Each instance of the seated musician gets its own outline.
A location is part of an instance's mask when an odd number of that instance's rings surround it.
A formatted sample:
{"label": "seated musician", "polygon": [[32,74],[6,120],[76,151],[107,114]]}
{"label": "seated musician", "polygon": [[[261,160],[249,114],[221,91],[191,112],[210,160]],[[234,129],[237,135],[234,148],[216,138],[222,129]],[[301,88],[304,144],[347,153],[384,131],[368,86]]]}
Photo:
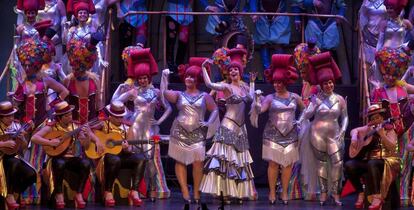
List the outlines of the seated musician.
{"label": "seated musician", "polygon": [[399,174],[400,168],[400,160],[396,152],[397,146],[397,135],[392,123],[384,121],[384,115],[386,110],[382,108],[379,104],[368,106],[367,116],[369,121],[368,125],[356,128],[351,131],[351,136],[352,140],[350,145],[349,154],[352,159],[345,163],[345,171],[353,185],[359,193],[355,208],[363,208],[364,194],[360,178],[365,175],[365,183],[372,194],[367,198],[371,203],[369,210],[380,209],[388,193],[390,185]]}
{"label": "seated musician", "polygon": [[[98,166],[98,168],[103,168],[103,172],[97,168],[98,174],[103,174],[103,176],[98,175],[104,185],[104,192],[105,206],[110,207],[115,206],[115,201],[113,197],[112,190],[113,184],[118,175],[120,169],[124,168],[131,169],[132,173],[131,174],[132,183],[128,197],[129,203],[131,205],[138,206],[142,206],[142,201],[139,197],[137,190],[140,181],[143,177],[145,169],[146,160],[138,156],[138,154],[132,152],[132,146],[129,145],[127,141],[122,141],[122,149],[121,153],[116,155],[112,154],[105,154],[103,167]],[[123,103],[119,101],[112,101],[111,104],[106,106],[105,108],[109,115],[108,119],[104,121],[100,130],[106,133],[117,133],[121,134],[123,139],[127,139],[127,133],[129,128],[130,127],[123,122],[123,118],[127,112]]]}
{"label": "seated musician", "polygon": [[[74,110],[74,106],[70,105],[65,101],[55,104],[55,122],[50,122],[33,135],[31,139],[33,143],[42,145],[51,158],[48,162],[47,170],[50,174],[50,191],[55,193],[56,209],[63,209],[65,205],[63,191],[63,182],[65,170],[67,170],[76,173],[77,177],[79,180],[79,184],[76,188],[76,194],[74,198],[76,208],[84,208],[86,204],[82,196],[83,189],[90,173],[91,164],[89,159],[83,157],[83,149],[87,148],[91,140],[97,143],[100,152],[102,152],[103,148],[99,141],[89,128],[89,127],[79,124],[72,119],[72,111]],[[55,148],[59,145],[62,145],[65,140],[70,140],[69,146],[60,154],[54,154],[52,155],[47,152],[47,146]],[[66,135],[71,134],[67,137],[48,138],[48,136],[53,136],[54,133],[61,133]]]}
{"label": "seated musician", "polygon": [[[24,130],[19,123],[15,121],[14,115],[17,111],[9,101],[0,102],[0,134],[1,138],[0,145],[0,152],[1,156],[0,163],[0,191],[2,196],[6,196],[6,203],[9,210],[19,209],[19,204],[17,204],[14,195],[22,193],[25,189],[36,181],[36,170],[26,162],[17,154],[22,149],[26,149],[27,145],[24,135]],[[12,135],[17,135],[14,140]]]}

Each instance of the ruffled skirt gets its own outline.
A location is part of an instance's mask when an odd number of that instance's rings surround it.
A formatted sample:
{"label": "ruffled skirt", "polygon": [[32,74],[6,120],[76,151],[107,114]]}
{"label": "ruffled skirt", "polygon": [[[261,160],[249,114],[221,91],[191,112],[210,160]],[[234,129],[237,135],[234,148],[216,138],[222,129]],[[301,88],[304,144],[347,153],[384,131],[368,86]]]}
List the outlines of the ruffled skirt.
{"label": "ruffled skirt", "polygon": [[[254,199],[257,198],[257,192],[255,188],[253,180],[254,176],[251,168],[252,158],[248,150],[242,151],[237,151],[233,145],[225,144],[221,141],[215,141],[210,149],[207,153],[207,160],[204,167],[205,173],[200,188],[201,192],[220,196],[222,191],[223,197],[244,198]],[[216,134],[215,139],[219,139]]]}
{"label": "ruffled skirt", "polygon": [[204,161],[205,159],[205,142],[200,142],[189,145],[186,144],[176,139],[172,136],[170,136],[170,141],[168,149],[168,155],[175,160],[185,165],[189,165],[196,161]]}

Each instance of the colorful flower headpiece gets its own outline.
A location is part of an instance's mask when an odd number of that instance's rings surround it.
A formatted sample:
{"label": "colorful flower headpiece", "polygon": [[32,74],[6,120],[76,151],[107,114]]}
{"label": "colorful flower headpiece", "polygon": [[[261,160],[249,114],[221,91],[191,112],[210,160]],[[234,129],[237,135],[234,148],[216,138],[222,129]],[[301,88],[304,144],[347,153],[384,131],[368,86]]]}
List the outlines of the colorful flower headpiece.
{"label": "colorful flower headpiece", "polygon": [[302,71],[308,72],[309,71],[308,67],[309,63],[309,57],[321,53],[320,49],[316,46],[312,49],[309,49],[308,44],[306,43],[301,43],[295,47],[293,55],[294,55],[294,67],[301,72]]}
{"label": "colorful flower headpiece", "polygon": [[97,58],[97,55],[96,48],[88,48],[86,43],[81,40],[75,39],[71,39],[67,45],[67,49],[68,57],[70,65],[74,71],[84,71],[88,70],[92,68]]}
{"label": "colorful flower headpiece", "polygon": [[40,41],[40,39],[39,39],[30,38],[26,39],[18,46],[17,51],[18,58],[21,64],[31,63],[29,65],[33,66],[39,70],[44,63],[46,59],[45,58],[46,53],[48,50],[48,45],[44,42]]}
{"label": "colorful flower headpiece", "polygon": [[128,66],[128,61],[131,55],[131,52],[134,51],[143,49],[143,47],[139,46],[129,46],[123,49],[122,53],[121,57],[123,61],[124,61],[126,66]]}
{"label": "colorful flower headpiece", "polygon": [[386,47],[385,47],[380,50],[376,52],[375,58],[380,70],[381,74],[385,74],[390,75],[396,77],[400,79],[407,69],[410,61],[410,56],[401,49],[400,48],[394,49]]}
{"label": "colorful flower headpiece", "polygon": [[227,54],[228,54],[229,50],[228,48],[223,47],[218,49],[213,53],[211,60],[213,60],[214,64],[219,66],[220,69],[225,69],[227,65],[229,65],[231,61]]}

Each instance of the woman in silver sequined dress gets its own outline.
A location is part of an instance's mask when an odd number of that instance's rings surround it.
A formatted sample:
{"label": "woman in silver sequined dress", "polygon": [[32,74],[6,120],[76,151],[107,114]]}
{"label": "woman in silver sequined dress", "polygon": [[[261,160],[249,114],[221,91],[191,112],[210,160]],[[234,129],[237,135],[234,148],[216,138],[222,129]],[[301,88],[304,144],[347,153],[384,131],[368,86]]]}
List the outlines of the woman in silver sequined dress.
{"label": "woman in silver sequined dress", "polygon": [[[130,117],[126,121],[132,120],[132,125],[128,133],[128,139],[141,140],[150,140],[155,135],[159,135],[159,126],[172,112],[171,106],[163,100],[160,90],[156,88],[152,85],[152,77],[158,73],[158,67],[156,62],[151,53],[149,48],[144,49],[140,48],[130,48],[125,56],[127,60],[127,71],[128,77],[137,82],[138,86],[125,84],[121,84],[123,88],[118,88],[111,101],[120,101],[124,103],[128,106],[129,102],[133,101],[133,111]],[[161,198],[168,198],[170,195],[170,191],[166,185],[164,173],[160,156],[160,145],[155,143],[154,147],[150,144],[144,144],[139,146],[140,153],[144,152],[144,154],[149,160],[146,167],[146,176],[149,180],[150,197],[153,201],[156,197]],[[155,114],[159,105],[161,105],[165,110],[161,117],[156,121]]]}
{"label": "woman in silver sequined dress", "polygon": [[[307,159],[315,159],[314,165],[308,164],[303,164],[302,171],[306,185],[311,186],[316,186],[317,182],[319,184],[320,198],[320,204],[324,205],[327,199],[328,191],[333,196],[336,205],[343,205],[340,201],[340,190],[341,184],[344,147],[344,137],[348,124],[347,104],[343,97],[333,92],[335,80],[341,77],[341,73],[335,62],[329,52],[309,57],[310,65],[310,76],[312,84],[320,84],[322,92],[317,96],[313,97],[310,104],[304,112],[299,121],[300,123],[305,119],[315,118],[311,121],[309,133],[310,147],[312,152],[308,154],[306,152],[302,155],[307,155]],[[313,179],[314,183],[307,181],[317,177],[318,180]],[[315,191],[307,193],[315,193],[316,189],[311,189]],[[307,141],[306,137],[303,141]]]}
{"label": "woman in silver sequined dress", "polygon": [[[187,202],[191,201],[189,191],[187,185],[187,165],[192,164],[193,169],[194,191],[194,198],[197,203],[200,198],[199,186],[203,175],[203,162],[205,158],[205,139],[210,138],[215,131],[213,128],[217,126],[218,110],[213,98],[208,93],[202,92],[198,89],[198,85],[202,83],[203,79],[201,71],[201,64],[207,59],[194,57],[189,59],[189,64],[186,66],[181,65],[178,67],[179,75],[184,82],[186,87],[186,91],[177,91],[167,90],[169,70],[167,69],[163,71],[161,83],[161,90],[168,101],[175,104],[179,111],[178,115],[175,119],[171,128],[168,155],[176,161],[175,166],[175,172],[180,185],[181,190],[183,194],[183,199]],[[210,111],[209,119],[204,121],[205,111]]]}
{"label": "woman in silver sequined dress", "polygon": [[243,72],[245,62],[246,51],[243,49],[230,49],[228,56],[232,59],[227,68],[231,82],[230,84],[224,83],[212,83],[205,68],[203,68],[203,74],[206,86],[214,90],[224,92],[226,104],[226,111],[218,131],[215,135],[213,141],[213,145],[207,153],[207,161],[205,165],[205,174],[203,178],[200,190],[204,193],[208,193],[218,196],[222,194],[227,201],[231,198],[237,198],[241,203],[243,198],[248,198],[253,199],[257,197],[257,193],[253,181],[254,176],[250,165],[253,161],[249,151],[249,144],[244,115],[247,104],[251,100],[254,93],[254,83],[255,75],[251,76],[250,89],[241,79]]}
{"label": "woman in silver sequined dress", "polygon": [[[262,155],[263,159],[268,161],[268,167],[269,195],[269,202],[274,205],[276,198],[276,184],[278,177],[280,166],[282,171],[282,193],[281,198],[285,206],[288,202],[288,187],[292,171],[292,164],[299,160],[298,145],[298,129],[295,117],[297,109],[303,110],[304,106],[300,96],[287,90],[287,85],[294,83],[298,77],[296,70],[293,66],[293,55],[274,54],[272,58],[271,68],[265,71],[266,80],[274,86],[275,93],[267,95],[262,103],[259,97],[255,100],[253,112],[262,113],[269,111],[269,119],[265,127],[263,135],[263,146]],[[257,117],[255,121],[251,123],[257,127]]]}

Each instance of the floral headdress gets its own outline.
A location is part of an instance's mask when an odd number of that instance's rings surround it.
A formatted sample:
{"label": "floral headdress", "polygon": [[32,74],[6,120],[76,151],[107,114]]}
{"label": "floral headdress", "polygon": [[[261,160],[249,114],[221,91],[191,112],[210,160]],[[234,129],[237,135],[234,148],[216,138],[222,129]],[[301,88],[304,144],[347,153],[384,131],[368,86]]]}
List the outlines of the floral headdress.
{"label": "floral headdress", "polygon": [[46,53],[48,50],[48,45],[38,39],[31,38],[27,38],[29,39],[26,39],[18,46],[17,51],[18,58],[21,64],[23,65],[29,62],[31,66],[32,66],[38,70],[40,70],[46,59],[45,57]]}
{"label": "floral headdress", "polygon": [[96,48],[88,48],[86,43],[81,40],[75,39],[71,39],[68,44],[67,46],[67,50],[69,62],[70,65],[74,71],[84,71],[88,70],[92,68],[97,58],[97,55]]}
{"label": "floral headdress", "polygon": [[385,47],[380,50],[376,52],[375,57],[377,63],[378,63],[381,74],[385,75],[390,75],[400,79],[407,69],[410,61],[410,56],[406,53],[400,49],[394,49],[386,47]]}

